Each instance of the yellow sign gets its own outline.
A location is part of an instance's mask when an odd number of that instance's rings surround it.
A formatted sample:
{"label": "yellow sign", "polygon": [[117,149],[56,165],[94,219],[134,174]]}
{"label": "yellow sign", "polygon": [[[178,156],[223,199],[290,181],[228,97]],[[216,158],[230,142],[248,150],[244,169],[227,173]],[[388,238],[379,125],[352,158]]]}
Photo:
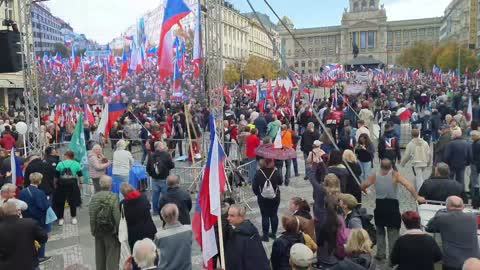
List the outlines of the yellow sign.
{"label": "yellow sign", "polygon": [[470,0],[470,14],[469,19],[470,17],[469,32],[469,45],[473,45],[474,48],[476,48],[477,40],[477,18],[478,4],[478,0]]}

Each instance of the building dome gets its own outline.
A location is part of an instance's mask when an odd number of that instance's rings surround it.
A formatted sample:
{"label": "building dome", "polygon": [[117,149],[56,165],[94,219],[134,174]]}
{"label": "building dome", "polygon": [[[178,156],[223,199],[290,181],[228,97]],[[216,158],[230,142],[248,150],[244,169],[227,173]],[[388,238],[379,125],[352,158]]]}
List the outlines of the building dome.
{"label": "building dome", "polygon": [[[284,23],[289,29],[293,29],[294,27],[294,25],[292,21],[289,17],[285,16],[284,15],[281,19]],[[283,29],[284,27],[280,21],[277,24],[277,29]]]}

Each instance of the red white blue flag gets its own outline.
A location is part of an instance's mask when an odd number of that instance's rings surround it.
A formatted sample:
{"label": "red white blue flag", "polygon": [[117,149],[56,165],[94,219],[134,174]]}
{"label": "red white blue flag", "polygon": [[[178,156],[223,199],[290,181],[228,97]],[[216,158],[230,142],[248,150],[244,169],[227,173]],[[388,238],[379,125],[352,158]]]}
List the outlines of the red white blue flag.
{"label": "red white blue flag", "polygon": [[210,137],[211,142],[205,170],[197,199],[195,211],[192,223],[192,228],[196,239],[202,250],[202,255],[204,267],[212,270],[212,258],[218,254],[214,227],[221,214],[221,204],[220,195],[225,191],[226,179],[224,164],[226,156],[216,134],[216,129],[214,117],[210,115],[210,128],[211,132]]}
{"label": "red white blue flag", "polygon": [[[175,24],[179,24],[182,19],[188,15],[191,11],[187,5],[185,4],[183,0],[168,0],[165,9],[164,13],[164,17],[161,29],[158,54],[158,62],[160,77],[163,81],[169,74],[164,73],[166,63],[162,61],[163,53],[163,48],[166,46],[171,46],[171,43],[164,42],[166,34],[168,33]],[[171,71],[174,65],[170,62],[171,67],[167,70]]]}
{"label": "red white blue flag", "polygon": [[20,162],[19,157],[16,156],[15,152],[15,148],[11,148],[11,155],[10,160],[11,164],[11,170],[12,176],[11,174],[12,180],[12,184],[16,185],[17,187],[22,186],[23,186],[24,181],[23,174]]}

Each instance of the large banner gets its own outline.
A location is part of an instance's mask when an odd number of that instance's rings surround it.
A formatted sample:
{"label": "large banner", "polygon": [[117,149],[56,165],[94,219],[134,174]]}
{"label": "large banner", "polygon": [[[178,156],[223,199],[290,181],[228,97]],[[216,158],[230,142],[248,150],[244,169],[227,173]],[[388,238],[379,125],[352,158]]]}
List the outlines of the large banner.
{"label": "large banner", "polygon": [[[193,53],[197,43],[201,43],[201,36],[195,34],[200,28],[200,16],[198,0],[184,0],[187,7],[188,14],[170,29],[163,27],[165,9],[159,8],[144,13],[159,13],[158,16],[145,16],[136,21],[132,21],[128,30],[109,44],[91,48],[85,48],[83,44],[78,41],[74,40],[65,43],[68,53],[55,51],[51,52],[42,52],[37,55],[37,61],[40,89],[40,105],[51,107],[62,104],[74,105],[116,103],[139,104],[150,102],[187,100],[193,98],[204,101],[205,97],[204,84],[202,80],[202,59],[194,59],[203,56]],[[169,37],[164,39],[163,48],[172,54],[168,56],[171,60],[162,68],[171,70],[168,76],[160,77],[159,68],[162,64],[159,60],[159,42],[162,28]],[[155,28],[157,32],[148,32]]]}

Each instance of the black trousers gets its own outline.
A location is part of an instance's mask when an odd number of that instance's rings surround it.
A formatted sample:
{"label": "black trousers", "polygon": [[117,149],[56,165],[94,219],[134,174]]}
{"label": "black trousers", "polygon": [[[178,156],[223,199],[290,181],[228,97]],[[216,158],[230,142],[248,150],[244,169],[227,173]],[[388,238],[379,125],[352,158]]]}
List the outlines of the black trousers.
{"label": "black trousers", "polygon": [[271,225],[271,231],[274,235],[277,233],[279,221],[278,216],[278,210],[280,202],[280,196],[279,193],[275,199],[266,199],[262,197],[258,197],[258,202],[261,214],[262,220],[262,229],[263,235],[268,235],[270,227]]}

